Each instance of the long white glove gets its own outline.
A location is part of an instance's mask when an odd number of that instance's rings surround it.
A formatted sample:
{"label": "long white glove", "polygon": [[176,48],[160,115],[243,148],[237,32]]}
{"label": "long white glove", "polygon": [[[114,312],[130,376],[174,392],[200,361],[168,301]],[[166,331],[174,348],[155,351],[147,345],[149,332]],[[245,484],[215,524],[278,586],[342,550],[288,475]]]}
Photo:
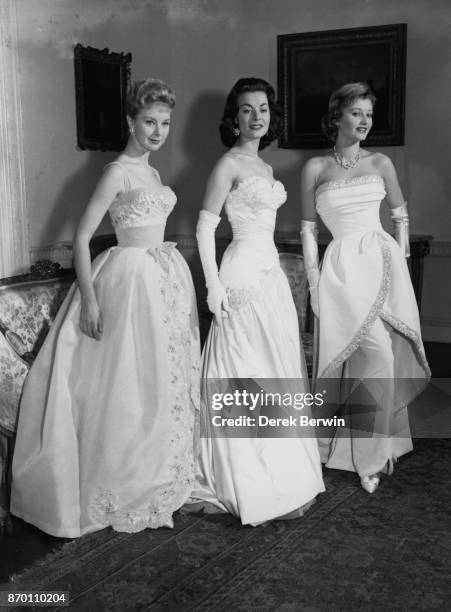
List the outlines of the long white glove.
{"label": "long white glove", "polygon": [[216,261],[216,255],[215,240],[214,236],[216,228],[220,221],[220,217],[206,210],[201,210],[199,216],[196,231],[199,252],[208,291],[207,303],[210,310],[216,317],[217,321],[220,322],[222,317],[226,317],[229,310],[228,300],[225,289],[219,279],[218,269]]}
{"label": "long white glove", "polygon": [[402,252],[406,258],[410,256],[409,227],[409,218],[406,206],[403,205],[390,210],[390,215],[394,225],[395,239],[400,247]]}
{"label": "long white glove", "polygon": [[316,222],[301,220],[301,233],[300,231],[303,253],[304,261],[309,287],[311,299],[311,305],[314,315],[319,317],[319,309],[318,286],[320,276],[318,254],[317,230],[317,226]]}

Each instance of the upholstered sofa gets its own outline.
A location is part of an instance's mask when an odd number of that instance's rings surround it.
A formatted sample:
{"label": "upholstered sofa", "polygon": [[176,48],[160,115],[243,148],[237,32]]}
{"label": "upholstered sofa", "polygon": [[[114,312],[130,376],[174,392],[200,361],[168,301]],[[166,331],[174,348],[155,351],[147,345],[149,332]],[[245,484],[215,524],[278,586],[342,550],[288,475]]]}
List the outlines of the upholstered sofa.
{"label": "upholstered sofa", "polygon": [[[62,270],[53,278],[14,277],[0,281],[0,474],[1,478],[0,491],[0,531],[8,525],[9,488],[12,453],[17,422],[21,392],[28,370],[39,350],[58,310],[74,278],[74,271]],[[312,361],[311,335],[306,333],[308,291],[302,256],[290,253],[280,253],[281,264],[289,280],[298,313],[300,328],[308,363]],[[209,327],[211,316],[202,298],[199,305],[201,336],[204,339]]]}
{"label": "upholstered sofa", "polygon": [[70,272],[51,279],[23,277],[15,277],[0,282],[0,474],[1,478],[0,489],[0,530],[5,521],[8,502],[8,486],[13,443],[16,429],[19,403],[23,384],[29,368],[45,338],[58,309],[74,279],[74,274]]}

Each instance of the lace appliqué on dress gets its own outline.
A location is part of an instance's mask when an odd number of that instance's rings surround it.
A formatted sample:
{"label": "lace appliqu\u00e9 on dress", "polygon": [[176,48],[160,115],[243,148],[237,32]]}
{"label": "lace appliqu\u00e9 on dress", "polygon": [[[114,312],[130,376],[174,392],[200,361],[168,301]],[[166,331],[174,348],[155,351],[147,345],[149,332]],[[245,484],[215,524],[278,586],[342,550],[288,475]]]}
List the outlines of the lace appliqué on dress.
{"label": "lace appliqu\u00e9 on dress", "polygon": [[173,460],[170,466],[173,482],[172,500],[173,511],[179,508],[186,500],[194,485],[194,422],[196,409],[199,405],[200,366],[192,334],[191,325],[190,303],[188,294],[172,272],[170,259],[169,265],[162,275],[160,281],[160,287],[161,295],[164,301],[166,314],[163,322],[168,332],[168,360],[170,380],[169,393],[169,399],[173,428],[171,435],[170,442],[173,452]]}
{"label": "lace appliqu\u00e9 on dress", "polygon": [[328,181],[323,183],[317,187],[316,192],[317,196],[324,191],[331,189],[337,189],[337,188],[349,185],[358,185],[374,183],[380,183],[385,186],[384,179],[379,175],[370,175],[365,175],[357,177],[350,178],[346,178],[333,181]]}
{"label": "lace appliqu\u00e9 on dress", "polygon": [[124,193],[117,197],[111,206],[109,212],[112,223],[115,229],[130,227],[144,226],[154,223],[156,219],[167,218],[176,203],[176,197],[173,191],[168,187],[163,187],[160,193],[156,194],[147,192],[141,189],[137,189]]}
{"label": "lace appliqu\u00e9 on dress", "polygon": [[423,345],[419,335],[402,321],[390,314],[384,311],[380,313],[381,318],[393,327],[397,331],[410,340],[414,346],[418,358],[427,376],[430,377],[431,373],[426,357]]}
{"label": "lace appliqu\u00e9 on dress", "polygon": [[277,275],[283,272],[279,266],[275,266],[267,271],[261,280],[259,285],[248,288],[249,287],[233,287],[227,286],[226,290],[229,306],[233,310],[239,310],[244,307],[257,296],[266,290],[267,285],[274,280]]}
{"label": "lace appliqu\u00e9 on dress", "polygon": [[250,176],[240,181],[235,189],[230,191],[226,199],[225,208],[228,215],[234,211],[244,209],[253,211],[256,213],[263,208],[268,208],[276,211],[286,200],[287,196],[284,186],[280,181],[275,181],[272,185],[268,178],[257,176]]}
{"label": "lace appliqu\u00e9 on dress", "polygon": [[158,505],[155,503],[150,503],[143,508],[130,510],[121,504],[118,496],[110,490],[102,490],[94,499],[91,504],[90,512],[93,519],[99,524],[112,527],[117,531],[131,533],[135,533],[141,531],[146,528],[152,528],[154,529],[165,526],[169,527],[173,526],[172,517],[172,510],[163,509],[164,501],[170,494],[169,489],[162,489],[158,495]]}

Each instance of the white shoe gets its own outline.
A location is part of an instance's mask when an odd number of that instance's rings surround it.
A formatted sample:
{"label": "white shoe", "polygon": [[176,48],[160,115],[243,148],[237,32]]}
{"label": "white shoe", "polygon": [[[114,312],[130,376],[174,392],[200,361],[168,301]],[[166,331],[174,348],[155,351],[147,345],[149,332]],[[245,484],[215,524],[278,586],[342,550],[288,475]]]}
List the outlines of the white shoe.
{"label": "white shoe", "polygon": [[380,475],[378,474],[368,476],[364,476],[360,478],[360,482],[363,489],[369,493],[374,493],[378,487],[380,482]]}

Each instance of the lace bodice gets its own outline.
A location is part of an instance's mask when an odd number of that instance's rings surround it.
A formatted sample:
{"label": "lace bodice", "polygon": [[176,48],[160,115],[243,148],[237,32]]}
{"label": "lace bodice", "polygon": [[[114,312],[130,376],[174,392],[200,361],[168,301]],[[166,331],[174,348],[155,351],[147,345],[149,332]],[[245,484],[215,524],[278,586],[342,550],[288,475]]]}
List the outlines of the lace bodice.
{"label": "lace bodice", "polygon": [[357,177],[324,183],[316,189],[316,203],[317,211],[324,223],[336,239],[353,233],[372,231],[384,231],[380,222],[379,212],[380,204],[386,194],[383,177],[377,175],[366,175]]}
{"label": "lace bodice", "polygon": [[[151,190],[143,179],[128,168],[127,164],[119,161],[113,161],[105,166],[105,169],[112,165],[121,168],[123,176],[123,191],[119,193],[109,208],[109,214],[115,231],[146,226],[159,226],[164,228],[167,218],[175,205],[177,199],[173,191],[167,186],[160,185]],[[159,175],[157,171],[149,166],[148,168],[159,181]]]}
{"label": "lace bodice", "polygon": [[286,192],[283,184],[279,181],[271,183],[269,179],[259,176],[250,176],[240,181],[235,189],[228,193],[225,204],[225,209],[233,231],[234,238],[244,235],[255,235],[263,233],[273,233],[275,224],[277,210],[286,200]]}
{"label": "lace bodice", "polygon": [[168,186],[162,186],[161,190],[157,192],[150,192],[142,188],[136,188],[118,195],[111,205],[109,211],[110,217],[115,230],[131,227],[165,224],[167,218],[175,205],[177,199],[175,193]]}

